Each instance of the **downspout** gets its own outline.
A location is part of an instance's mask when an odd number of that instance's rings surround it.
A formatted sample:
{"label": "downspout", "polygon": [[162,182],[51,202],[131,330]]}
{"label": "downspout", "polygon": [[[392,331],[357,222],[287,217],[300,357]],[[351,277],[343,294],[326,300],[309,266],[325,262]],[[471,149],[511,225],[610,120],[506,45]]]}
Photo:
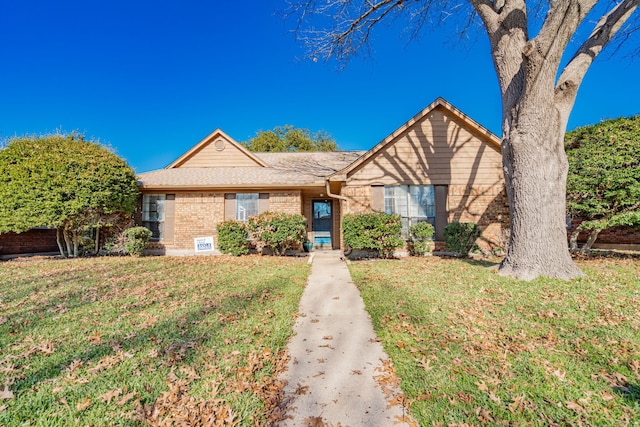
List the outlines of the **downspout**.
{"label": "downspout", "polygon": [[[349,200],[347,197],[337,194],[331,193],[330,184],[330,180],[327,178],[325,181],[326,196],[330,198],[336,199],[340,201],[340,212],[341,218],[343,215],[343,206],[342,202],[345,201],[345,209],[348,210],[348,204]],[[342,233],[342,229],[340,225],[340,231],[339,235],[340,243],[340,250],[343,251],[344,249],[343,244]]]}

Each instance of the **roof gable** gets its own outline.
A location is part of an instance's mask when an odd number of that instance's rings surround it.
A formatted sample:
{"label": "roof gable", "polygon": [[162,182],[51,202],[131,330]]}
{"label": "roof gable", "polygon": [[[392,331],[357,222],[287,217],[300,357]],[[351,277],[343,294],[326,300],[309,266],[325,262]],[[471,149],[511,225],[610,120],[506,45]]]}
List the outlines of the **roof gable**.
{"label": "roof gable", "polygon": [[377,157],[379,155],[388,155],[387,150],[405,133],[429,118],[435,111],[441,111],[444,116],[448,116],[468,129],[491,147],[499,152],[501,151],[501,145],[500,138],[478,123],[463,113],[451,104],[442,98],[437,98],[436,100],[404,124],[350,165],[332,175],[329,179],[342,180],[346,180],[349,175]]}
{"label": "roof gable", "polygon": [[172,163],[165,168],[167,169],[182,168],[200,168],[223,167],[266,167],[265,163],[221,130],[216,129]]}

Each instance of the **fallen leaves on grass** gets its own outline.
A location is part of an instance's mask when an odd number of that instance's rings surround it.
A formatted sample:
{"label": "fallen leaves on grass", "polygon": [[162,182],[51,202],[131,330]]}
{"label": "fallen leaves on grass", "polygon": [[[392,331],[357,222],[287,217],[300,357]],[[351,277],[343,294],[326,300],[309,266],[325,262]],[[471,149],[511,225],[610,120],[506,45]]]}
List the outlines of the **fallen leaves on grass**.
{"label": "fallen leaves on grass", "polygon": [[12,399],[15,397],[12,391],[9,390],[7,385],[5,385],[3,390],[0,391],[0,399]]}
{"label": "fallen leaves on grass", "polygon": [[213,427],[232,426],[239,424],[238,415],[228,403],[214,395],[208,400],[197,400],[188,394],[186,379],[177,381],[168,383],[169,391],[164,392],[152,405],[143,405],[139,402],[136,411],[135,419],[153,427],[166,427],[178,425],[191,426],[209,426]]}

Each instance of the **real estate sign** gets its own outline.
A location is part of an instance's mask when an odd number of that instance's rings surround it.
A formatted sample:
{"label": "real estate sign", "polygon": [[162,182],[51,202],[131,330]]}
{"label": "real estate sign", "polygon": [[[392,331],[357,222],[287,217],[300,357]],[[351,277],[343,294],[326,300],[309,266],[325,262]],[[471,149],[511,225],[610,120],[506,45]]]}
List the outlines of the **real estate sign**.
{"label": "real estate sign", "polygon": [[211,236],[207,237],[200,237],[194,238],[194,242],[195,252],[198,253],[213,251],[214,249],[213,238],[214,237]]}

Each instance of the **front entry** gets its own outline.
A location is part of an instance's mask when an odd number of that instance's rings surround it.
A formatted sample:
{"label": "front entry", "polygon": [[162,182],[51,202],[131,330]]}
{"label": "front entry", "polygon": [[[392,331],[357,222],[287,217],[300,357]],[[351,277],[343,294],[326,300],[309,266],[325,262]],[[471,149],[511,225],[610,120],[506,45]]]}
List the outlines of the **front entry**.
{"label": "front entry", "polygon": [[332,249],[332,200],[313,200],[312,204],[313,220],[312,224],[313,238],[313,244],[315,249]]}

